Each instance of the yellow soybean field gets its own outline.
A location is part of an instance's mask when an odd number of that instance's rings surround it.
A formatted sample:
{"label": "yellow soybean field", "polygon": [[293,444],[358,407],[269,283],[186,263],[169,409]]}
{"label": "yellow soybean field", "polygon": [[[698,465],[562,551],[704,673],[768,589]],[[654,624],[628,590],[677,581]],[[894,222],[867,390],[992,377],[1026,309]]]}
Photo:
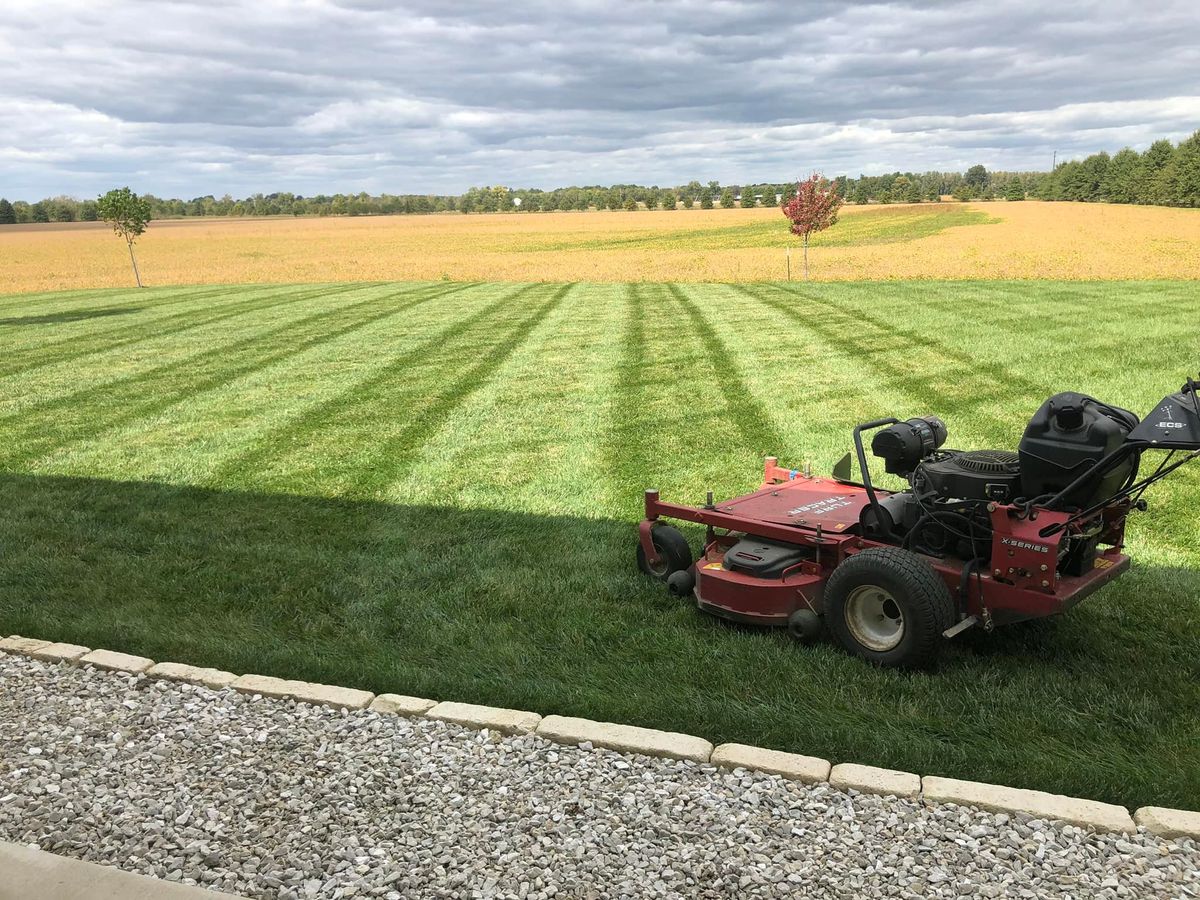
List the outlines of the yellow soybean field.
{"label": "yellow soybean field", "polygon": [[[792,276],[801,274],[798,246],[774,208],[616,212],[576,212],[340,218],[200,219],[155,221],[136,247],[143,278],[150,285],[409,280],[524,281],[686,281],[739,282],[784,280],[787,276],[786,247],[792,245]],[[1200,279],[1200,210],[1092,204],[999,201],[846,207],[838,224],[812,240],[812,277],[817,280],[964,279]],[[67,223],[0,227],[0,293],[126,286],[132,277],[124,244],[101,223]]]}

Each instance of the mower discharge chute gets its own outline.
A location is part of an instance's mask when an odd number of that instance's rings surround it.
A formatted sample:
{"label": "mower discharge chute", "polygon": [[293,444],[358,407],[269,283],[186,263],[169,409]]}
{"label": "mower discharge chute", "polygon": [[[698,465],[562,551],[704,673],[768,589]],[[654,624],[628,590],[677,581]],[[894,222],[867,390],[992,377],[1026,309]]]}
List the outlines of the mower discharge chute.
{"label": "mower discharge chute", "polygon": [[[1146,419],[1079,393],[1060,393],[1048,399],[1029,421],[1017,450],[943,450],[948,430],[939,418],[880,419],[857,426],[852,435],[862,481],[854,481],[848,453],[827,478],[779,466],[775,457],[766,459],[763,486],[750,494],[694,507],[663,502],[655,490],[647,490],[637,552],[638,567],[710,613],[737,622],[787,627],[798,640],[815,639],[824,623],[843,647],[878,666],[921,667],[933,664],[943,641],[977,624],[985,628],[1064,612],[1129,568],[1130,558],[1121,552],[1128,513],[1147,508],[1142,496],[1147,487],[1200,455],[1200,384],[1189,378],[1180,391],[1165,398]],[[862,438],[872,431],[871,453],[909,486],[901,491],[887,491],[873,484]],[[665,517],[706,525],[703,552],[695,562],[686,538]],[[1150,475],[1141,476],[1144,453],[1165,451]]]}

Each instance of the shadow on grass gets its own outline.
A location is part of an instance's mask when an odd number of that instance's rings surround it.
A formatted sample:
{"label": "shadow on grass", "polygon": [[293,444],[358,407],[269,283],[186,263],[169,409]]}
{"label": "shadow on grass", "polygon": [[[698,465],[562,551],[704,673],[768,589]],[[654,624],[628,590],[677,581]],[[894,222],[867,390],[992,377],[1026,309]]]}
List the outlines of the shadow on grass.
{"label": "shadow on grass", "polygon": [[873,670],[829,645],[798,649],[780,631],[727,626],[676,600],[633,569],[633,522],[265,494],[91,479],[0,474],[0,631],[107,647],[169,660],[367,688],[622,721],[931,774],[943,774],[1136,804],[1185,805],[1200,792],[1200,723],[1187,711],[1200,707],[1196,620],[1167,620],[1166,610],[1197,599],[1195,572],[1151,568],[1131,574],[1069,617],[955,641],[940,672],[910,675]]}
{"label": "shadow on grass", "polygon": [[78,309],[39,315],[21,316],[0,318],[0,326],[14,326],[69,323],[97,318],[104,318],[141,312],[142,307],[111,307],[107,308]]}

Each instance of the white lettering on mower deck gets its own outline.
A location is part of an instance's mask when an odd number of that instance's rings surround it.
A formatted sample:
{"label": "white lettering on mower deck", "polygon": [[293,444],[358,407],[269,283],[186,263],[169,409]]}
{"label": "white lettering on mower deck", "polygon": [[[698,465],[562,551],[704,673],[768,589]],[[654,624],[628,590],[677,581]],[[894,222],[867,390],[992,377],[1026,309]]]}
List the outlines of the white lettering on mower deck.
{"label": "white lettering on mower deck", "polygon": [[849,495],[839,495],[817,501],[789,510],[787,514],[793,516],[804,514],[818,514],[827,513],[835,509],[850,506]]}

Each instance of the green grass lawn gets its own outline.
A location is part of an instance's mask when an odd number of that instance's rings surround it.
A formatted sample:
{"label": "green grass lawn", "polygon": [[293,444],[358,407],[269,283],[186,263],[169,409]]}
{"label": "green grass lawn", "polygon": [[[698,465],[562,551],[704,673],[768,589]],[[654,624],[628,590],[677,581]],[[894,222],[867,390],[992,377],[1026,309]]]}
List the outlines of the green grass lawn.
{"label": "green grass lawn", "polygon": [[729,626],[702,615],[636,574],[633,560],[642,489],[657,486],[666,499],[695,502],[757,487],[764,455],[827,472],[848,445],[852,424],[883,415],[941,414],[954,447],[1014,447],[1030,414],[1050,393],[1073,388],[1143,413],[1198,365],[1197,283],[965,283],[785,285],[345,284],[82,292],[0,297],[0,630],[230,669],[640,724],[853,761],[1121,801],[1197,807],[1200,786],[1200,466],[1161,486],[1129,531],[1134,570],[1065,617],[957,639],[935,675],[873,670],[829,645],[800,649],[779,632]]}
{"label": "green grass lawn", "polygon": [[[711,251],[781,246],[781,229],[778,220],[739,222],[722,227],[665,229],[659,224],[638,227],[636,219],[632,219],[630,233],[596,238],[585,232],[578,232],[563,240],[525,239],[506,235],[496,248],[501,251],[549,252],[615,250],[682,250]],[[876,207],[840,217],[837,228],[813,234],[811,246],[860,246],[904,242],[934,235],[952,227],[999,222],[985,212],[958,204],[929,204],[920,206]]]}

